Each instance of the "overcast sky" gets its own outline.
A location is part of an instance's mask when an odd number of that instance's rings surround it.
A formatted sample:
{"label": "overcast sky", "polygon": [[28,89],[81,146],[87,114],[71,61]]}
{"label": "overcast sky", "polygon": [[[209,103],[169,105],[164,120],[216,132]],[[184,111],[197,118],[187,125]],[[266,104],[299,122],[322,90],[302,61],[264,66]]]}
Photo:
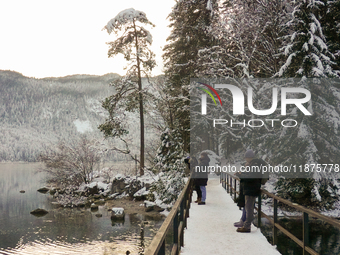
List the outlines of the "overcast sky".
{"label": "overcast sky", "polygon": [[122,10],[132,8],[145,12],[149,20],[157,26],[155,28],[147,27],[153,36],[152,50],[156,54],[158,66],[154,69],[153,75],[162,74],[162,49],[170,32],[169,22],[166,18],[175,4],[174,0],[66,0],[0,0],[0,69],[16,71],[26,76],[39,78],[48,77],[57,77],[75,74],[90,74],[101,75],[112,72],[125,75],[124,69],[125,63],[123,57],[108,58],[107,54],[108,48],[106,42],[115,40],[114,34],[109,35],[106,31],[102,30],[109,20],[113,18]]}

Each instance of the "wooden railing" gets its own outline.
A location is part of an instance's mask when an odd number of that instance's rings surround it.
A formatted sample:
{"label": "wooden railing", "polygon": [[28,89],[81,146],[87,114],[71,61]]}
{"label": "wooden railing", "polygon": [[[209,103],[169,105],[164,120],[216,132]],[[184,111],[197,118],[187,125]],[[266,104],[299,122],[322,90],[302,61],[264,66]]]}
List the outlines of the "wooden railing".
{"label": "wooden railing", "polygon": [[153,239],[151,243],[145,251],[145,255],[165,255],[165,239],[171,228],[171,224],[173,227],[173,243],[171,249],[171,255],[178,255],[181,249],[184,245],[184,229],[187,225],[187,219],[189,216],[189,211],[191,202],[192,194],[192,180],[190,177],[186,184],[173,207],[169,214],[156,234]]}
{"label": "wooden railing", "polygon": [[[264,217],[273,225],[273,245],[277,245],[277,230],[279,230],[291,239],[303,249],[303,254],[319,255],[316,251],[309,247],[309,217],[314,217],[330,224],[335,227],[340,228],[340,222],[297,204],[289,201],[285,199],[279,197],[261,188],[261,194],[258,198],[258,204],[257,208],[258,214],[258,228],[262,227],[261,226],[261,218]],[[289,206],[294,208],[297,210],[303,213],[302,221],[303,219],[303,240],[299,239],[278,223],[278,214],[277,216],[278,201]],[[239,191],[237,191],[237,187],[239,187],[239,178],[226,172],[222,172],[220,176],[220,181],[227,192],[234,196],[234,201],[236,198],[236,194],[239,194]],[[273,216],[271,217],[262,212],[261,207],[261,195],[264,194],[269,197],[273,198]]]}

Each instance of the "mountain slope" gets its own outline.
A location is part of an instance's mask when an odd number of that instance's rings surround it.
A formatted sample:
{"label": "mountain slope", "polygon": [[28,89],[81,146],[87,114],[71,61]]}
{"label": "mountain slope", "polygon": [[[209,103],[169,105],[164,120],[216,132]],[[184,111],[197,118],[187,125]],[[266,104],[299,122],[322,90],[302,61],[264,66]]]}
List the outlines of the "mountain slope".
{"label": "mountain slope", "polygon": [[101,106],[101,100],[113,93],[113,88],[109,86],[110,82],[119,77],[117,74],[108,74],[103,76],[77,75],[55,78],[34,79],[26,77],[16,72],[0,70],[0,161],[35,161],[40,152],[47,146],[54,144],[60,140],[65,140],[71,143],[84,132],[89,138],[102,139],[102,135],[96,127],[105,120],[105,111]]}

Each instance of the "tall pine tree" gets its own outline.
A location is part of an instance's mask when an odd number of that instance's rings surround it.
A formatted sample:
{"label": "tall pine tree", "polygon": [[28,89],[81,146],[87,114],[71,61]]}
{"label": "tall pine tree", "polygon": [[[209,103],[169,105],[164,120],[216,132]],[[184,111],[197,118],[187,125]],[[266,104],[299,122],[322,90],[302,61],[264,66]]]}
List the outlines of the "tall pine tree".
{"label": "tall pine tree", "polygon": [[[290,85],[299,86],[308,89],[311,93],[311,101],[305,105],[313,116],[306,116],[292,109],[290,113],[298,123],[296,128],[283,128],[271,135],[270,139],[266,139],[264,145],[270,151],[273,163],[291,164],[312,166],[312,164],[337,164],[337,160],[340,156],[340,141],[338,136],[340,116],[339,99],[339,81],[327,78],[337,78],[337,72],[332,69],[336,66],[336,44],[330,32],[333,28],[329,21],[334,22],[335,14],[330,12],[330,1],[301,0],[296,2],[292,14],[292,18],[286,25],[286,29],[289,33],[285,38],[286,45],[281,50],[286,57],[286,61],[275,76],[280,77],[295,77],[300,78]],[[338,199],[337,190],[339,185],[337,181],[337,174],[328,172],[329,168],[325,171],[309,171],[309,179],[283,179],[278,182],[277,188],[280,195],[297,202],[329,208]],[[300,201],[295,200],[300,197]],[[285,86],[289,86],[288,82]]]}
{"label": "tall pine tree", "polygon": [[171,33],[167,40],[168,44],[164,48],[165,74],[167,78],[167,93],[172,97],[173,113],[172,122],[168,123],[169,129],[177,129],[181,136],[184,143],[184,150],[189,151],[190,128],[189,97],[189,86],[190,78],[196,77],[195,73],[198,63],[198,51],[203,48],[213,45],[214,42],[208,34],[209,28],[213,15],[213,10],[216,6],[215,0],[184,0],[182,1],[177,1],[172,11],[169,16],[171,22],[170,26],[172,29]]}
{"label": "tall pine tree", "polygon": [[126,76],[112,83],[115,88],[116,92],[113,96],[106,98],[103,103],[103,107],[109,112],[109,117],[104,124],[99,125],[99,129],[103,132],[106,137],[117,137],[121,138],[127,131],[122,120],[122,115],[124,115],[124,111],[138,111],[140,115],[140,175],[144,175],[144,151],[145,147],[144,136],[144,103],[146,91],[142,90],[142,73],[147,74],[155,67],[154,54],[149,48],[152,42],[152,34],[142,25],[149,25],[154,26],[147,18],[144,12],[138,11],[132,8],[121,11],[116,17],[110,20],[104,28],[109,34],[114,33],[117,37],[115,41],[108,43],[110,46],[108,53],[108,57],[113,57],[119,54],[123,54],[124,58],[128,61],[129,67]]}

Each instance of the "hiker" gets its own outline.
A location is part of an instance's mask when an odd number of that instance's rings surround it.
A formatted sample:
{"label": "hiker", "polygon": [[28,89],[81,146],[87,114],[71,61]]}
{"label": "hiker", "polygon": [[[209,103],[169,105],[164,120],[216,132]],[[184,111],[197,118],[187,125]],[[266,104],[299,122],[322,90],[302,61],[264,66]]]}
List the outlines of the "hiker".
{"label": "hiker", "polygon": [[195,171],[196,166],[198,166],[198,162],[196,158],[195,157],[189,158],[191,157],[187,157],[185,160],[185,163],[187,163],[189,168],[191,172],[191,177],[193,181],[192,182],[193,187],[197,194],[197,200],[194,202],[196,203],[200,202],[202,197],[202,193],[200,187],[197,183],[197,177]]}
{"label": "hiker", "polygon": [[201,195],[201,200],[196,202],[198,202],[198,205],[205,205],[206,197],[206,187],[208,179],[208,168],[210,160],[207,153],[206,152],[202,152],[199,159],[199,170],[197,170],[197,172],[195,168],[195,174],[197,176],[195,184],[199,186],[202,194]]}
{"label": "hiker", "polygon": [[[238,225],[237,232],[246,233],[251,232],[251,224],[254,218],[254,209],[256,197],[258,197],[261,193],[260,187],[263,182],[262,179],[262,175],[261,171],[257,172],[243,172],[239,174],[240,179],[243,184],[243,191],[245,198],[244,210],[245,212]],[[257,166],[260,171],[262,166],[267,164],[261,159],[256,159],[254,151],[249,149],[245,154],[246,166]],[[243,223],[243,226],[239,226]]]}

